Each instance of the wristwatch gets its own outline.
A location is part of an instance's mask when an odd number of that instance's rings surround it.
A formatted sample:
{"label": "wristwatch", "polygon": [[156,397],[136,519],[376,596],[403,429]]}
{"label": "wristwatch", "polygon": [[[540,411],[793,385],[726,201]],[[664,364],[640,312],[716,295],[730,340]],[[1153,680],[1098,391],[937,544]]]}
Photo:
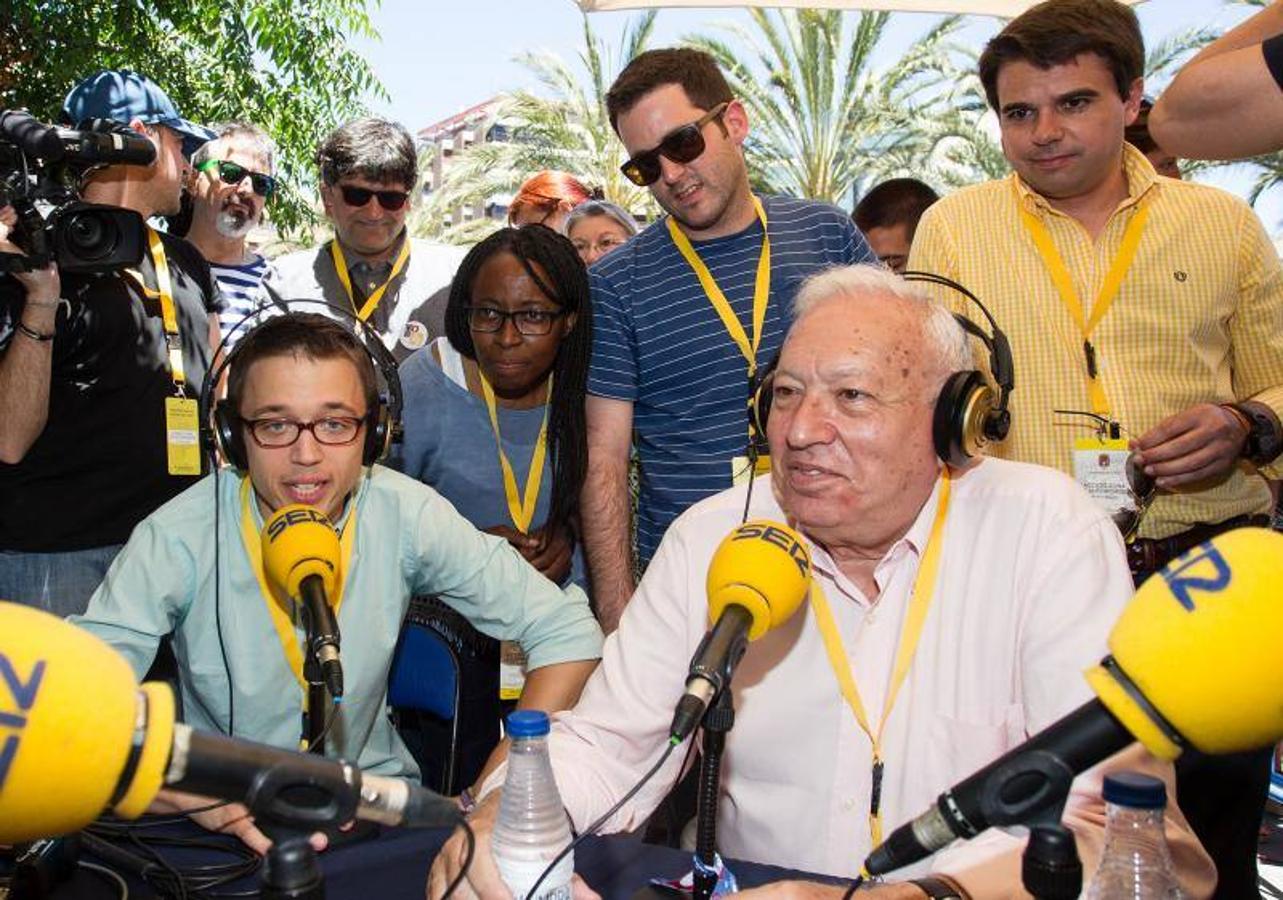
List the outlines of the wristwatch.
{"label": "wristwatch", "polygon": [[910,880],[909,883],[918,887],[934,900],[969,900],[968,895],[951,879],[939,876],[923,876],[925,877]]}
{"label": "wristwatch", "polygon": [[1225,407],[1246,421],[1249,427],[1248,433],[1241,453],[1242,457],[1259,466],[1273,462],[1283,451],[1283,434],[1278,421],[1270,410],[1262,405],[1250,402],[1241,404],[1224,404]]}

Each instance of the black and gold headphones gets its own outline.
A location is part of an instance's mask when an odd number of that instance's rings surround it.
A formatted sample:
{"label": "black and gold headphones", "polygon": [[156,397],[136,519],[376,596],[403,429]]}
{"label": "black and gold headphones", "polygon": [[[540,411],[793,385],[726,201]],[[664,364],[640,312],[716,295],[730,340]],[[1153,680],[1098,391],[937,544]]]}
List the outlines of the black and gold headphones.
{"label": "black and gold headphones", "polygon": [[[961,293],[981,310],[990,325],[992,336],[962,314],[954,315],[960,326],[983,343],[989,352],[990,368],[997,390],[990,386],[982,373],[974,369],[955,373],[947,379],[936,402],[933,419],[933,443],[940,459],[955,467],[963,466],[987,444],[1004,440],[1010,429],[1009,397],[1014,387],[1014,369],[1009,341],[983,303],[971,292],[953,280],[932,273],[911,271],[903,273],[904,280],[941,285]],[[771,388],[779,354],[768,365],[757,372],[751,385],[748,408],[751,451],[765,452],[766,429],[772,398]]]}
{"label": "black and gold headphones", "polygon": [[249,467],[239,416],[225,401],[213,401],[214,388],[230,368],[238,354],[239,343],[228,352],[228,341],[241,331],[249,331],[277,315],[311,311],[295,309],[301,305],[319,307],[316,311],[349,325],[358,342],[368,355],[382,383],[379,387],[377,404],[367,413],[367,426],[361,464],[369,467],[386,457],[393,439],[399,434],[402,405],[402,391],[395,359],[373,328],[347,310],[319,300],[283,300],[265,284],[271,301],[252,310],[223,336],[216,355],[222,355],[221,361],[208,372],[201,391],[200,408],[206,414],[202,424],[202,446],[212,457],[217,451],[235,468],[244,471]]}

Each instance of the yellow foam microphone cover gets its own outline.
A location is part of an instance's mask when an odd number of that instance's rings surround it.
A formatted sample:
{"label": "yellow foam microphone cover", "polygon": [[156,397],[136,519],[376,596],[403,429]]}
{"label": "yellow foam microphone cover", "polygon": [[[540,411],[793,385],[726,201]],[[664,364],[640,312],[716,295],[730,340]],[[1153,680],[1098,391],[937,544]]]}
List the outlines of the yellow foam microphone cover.
{"label": "yellow foam microphone cover", "polygon": [[769,520],[751,520],[738,527],[721,542],[713,554],[706,581],[710,620],[715,623],[727,605],[736,604],[743,606],[752,613],[753,621],[748,637],[754,641],[768,630],[788,620],[806,598],[810,582],[811,561],[808,549],[795,530],[784,524]]}
{"label": "yellow foam microphone cover", "polygon": [[1099,665],[1087,673],[1088,680],[1103,703],[1150,751],[1161,758],[1174,759],[1181,749],[1125,686],[1129,679],[1147,703],[1196,749],[1214,754],[1262,748],[1283,740],[1283,688],[1279,635],[1283,633],[1283,535],[1263,529],[1245,528],[1223,534],[1177,558],[1143,584],[1114,627],[1109,639],[1109,649],[1125,679]]}
{"label": "yellow foam microphone cover", "polygon": [[[127,767],[142,696],[129,663],[99,638],[46,612],[0,601],[0,843],[28,840],[76,831],[100,815],[109,804]],[[160,730],[144,742],[121,812],[137,816],[152,799],[160,785],[172,742]],[[173,700],[169,695],[168,729],[172,738]]]}
{"label": "yellow foam microphone cover", "polygon": [[261,537],[262,554],[265,572],[271,582],[292,597],[298,597],[301,580],[310,575],[320,575],[328,597],[333,597],[337,586],[337,573],[340,556],[340,540],[330,521],[320,510],[306,504],[294,504],[278,509],[265,524]]}

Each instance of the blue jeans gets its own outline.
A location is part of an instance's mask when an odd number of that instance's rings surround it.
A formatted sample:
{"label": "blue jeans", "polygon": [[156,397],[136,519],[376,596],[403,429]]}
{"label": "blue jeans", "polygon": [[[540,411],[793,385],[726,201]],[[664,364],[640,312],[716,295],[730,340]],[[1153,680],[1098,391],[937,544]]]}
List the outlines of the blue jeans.
{"label": "blue jeans", "polygon": [[36,553],[0,551],[0,599],[7,600],[42,609],[61,617],[85,612],[91,596],[103,579],[111,563],[123,546],[118,544],[78,551],[51,553]]}

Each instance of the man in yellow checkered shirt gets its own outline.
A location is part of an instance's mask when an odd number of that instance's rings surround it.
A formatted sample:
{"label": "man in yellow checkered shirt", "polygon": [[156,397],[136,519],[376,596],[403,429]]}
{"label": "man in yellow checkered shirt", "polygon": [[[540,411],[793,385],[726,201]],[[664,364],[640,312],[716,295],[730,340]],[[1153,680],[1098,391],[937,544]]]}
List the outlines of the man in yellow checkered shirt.
{"label": "man in yellow checkered shirt", "polygon": [[[986,302],[1011,341],[1016,376],[1010,437],[990,449],[995,455],[1056,467],[1076,476],[1097,499],[1144,509],[1129,555],[1138,582],[1172,557],[1216,532],[1245,524],[1266,524],[1273,504],[1267,477],[1283,443],[1278,417],[1283,408],[1283,281],[1277,254],[1249,206],[1221,190],[1160,177],[1141,153],[1123,142],[1124,127],[1136,117],[1142,96],[1143,44],[1135,13],[1115,0],[1051,0],[1029,9],[990,41],[980,61],[980,77],[999,119],[1004,153],[1016,174],[945,197],[925,213],[913,243],[909,267],[955,278]],[[1265,757],[1230,762],[1229,770],[1180,780],[1180,804],[1221,870],[1220,897],[1255,896],[1255,840],[1269,775]],[[1133,451],[1140,467],[1156,481],[1157,492],[1148,508],[1130,495],[1124,462]]]}

